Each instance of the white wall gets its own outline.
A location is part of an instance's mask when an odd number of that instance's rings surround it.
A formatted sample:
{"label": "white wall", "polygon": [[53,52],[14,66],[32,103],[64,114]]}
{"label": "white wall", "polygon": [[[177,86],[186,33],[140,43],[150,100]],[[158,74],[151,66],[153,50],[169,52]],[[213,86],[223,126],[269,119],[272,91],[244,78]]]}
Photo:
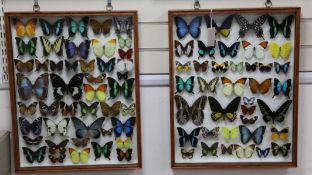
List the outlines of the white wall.
{"label": "white wall", "polygon": [[[262,169],[236,170],[231,169],[225,170],[172,170],[170,167],[170,147],[169,124],[169,87],[141,87],[142,121],[143,169],[134,171],[121,171],[90,173],[87,174],[116,175],[123,175],[127,174],[136,175],[188,175],[192,172],[192,175],[265,175],[312,175],[312,153],[311,127],[312,121],[311,112],[309,108],[312,101],[312,97],[305,94],[311,94],[312,84],[300,84],[299,107],[299,126],[298,169],[270,169],[266,170]],[[193,4],[193,0],[113,0],[114,8],[118,10],[138,10],[139,14],[139,36],[140,58],[140,68],[141,74],[153,74],[168,73],[168,56],[167,11],[171,9],[179,9],[192,8]],[[312,71],[312,13],[311,9],[312,5],[312,0],[273,0],[273,6],[302,6],[302,27],[300,71]],[[100,0],[39,0],[42,11],[58,11],[73,10],[77,11],[81,10],[85,11],[92,10],[104,10],[106,1]],[[259,7],[263,6],[264,0],[209,0],[201,2],[202,8],[219,8],[242,7]],[[10,110],[8,90],[1,90],[0,96],[0,130],[11,130]],[[6,0],[6,11],[27,11],[32,9],[32,0]],[[76,173],[80,175],[87,173]],[[68,175],[73,173],[63,173]]]}

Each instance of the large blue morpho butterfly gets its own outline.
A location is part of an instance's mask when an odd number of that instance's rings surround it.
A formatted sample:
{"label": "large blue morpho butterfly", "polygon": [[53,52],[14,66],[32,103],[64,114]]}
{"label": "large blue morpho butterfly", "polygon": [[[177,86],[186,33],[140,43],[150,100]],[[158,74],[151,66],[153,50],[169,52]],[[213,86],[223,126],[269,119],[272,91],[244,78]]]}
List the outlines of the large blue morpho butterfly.
{"label": "large blue morpho butterfly", "polygon": [[246,144],[252,139],[255,143],[257,145],[261,144],[263,140],[263,136],[265,132],[266,128],[266,126],[261,126],[254,130],[252,134],[251,132],[246,126],[242,125],[239,126],[239,127],[241,138],[241,142],[244,144]]}
{"label": "large blue morpho butterfly", "polygon": [[88,58],[90,45],[90,40],[85,40],[79,44],[78,48],[74,42],[67,39],[65,41],[66,54],[68,59],[70,59],[74,57],[77,53],[82,57],[80,58],[86,59]]}
{"label": "large blue morpho butterfly", "polygon": [[218,44],[220,52],[221,57],[226,57],[228,55],[233,58],[234,57],[237,55],[240,44],[240,42],[236,42],[234,43],[229,47],[222,42],[220,41],[218,41]]}
{"label": "large blue morpho butterfly", "polygon": [[44,19],[40,18],[39,20],[41,25],[43,34],[46,36],[51,36],[49,35],[56,34],[54,35],[59,36],[61,35],[63,31],[64,21],[65,21],[64,19],[60,19],[56,21],[56,22],[52,24],[47,21]]}
{"label": "large blue morpho butterfly", "polygon": [[101,130],[103,123],[105,119],[105,117],[101,117],[96,119],[90,126],[86,126],[86,124],[78,118],[76,117],[71,117],[71,119],[73,123],[76,130],[76,137],[81,139],[82,138],[94,138],[96,139],[100,137],[101,135]]}
{"label": "large blue morpho butterfly", "polygon": [[66,21],[68,26],[68,32],[69,38],[75,36],[76,32],[79,31],[83,37],[89,38],[88,37],[88,33],[87,35],[88,29],[88,24],[89,18],[90,17],[86,16],[84,17],[78,22],[76,22],[73,18],[69,17],[66,17]]}
{"label": "large blue morpho butterfly", "polygon": [[191,142],[190,143],[192,147],[197,147],[198,139],[199,138],[197,138],[199,134],[201,129],[200,127],[196,128],[189,134],[182,128],[181,127],[177,127],[178,133],[180,137],[179,140],[180,147],[184,147],[185,146],[187,142]]}
{"label": "large blue morpho butterfly", "polygon": [[259,158],[261,158],[263,155],[263,158],[265,158],[269,155],[270,151],[270,147],[266,148],[262,150],[261,148],[257,147],[256,146],[256,151]]}
{"label": "large blue morpho butterfly", "polygon": [[27,135],[31,132],[35,135],[37,136],[41,134],[42,126],[42,117],[37,118],[31,123],[26,119],[24,117],[20,117],[19,119],[19,123],[21,131],[21,132],[23,135]]}
{"label": "large blue morpho butterfly", "polygon": [[111,72],[113,71],[116,63],[116,58],[112,58],[107,62],[106,62],[100,58],[98,57],[96,58],[97,62],[98,68],[100,72],[104,73],[105,71],[110,73]]}
{"label": "large blue morpho butterfly", "polygon": [[44,160],[47,146],[42,146],[44,147],[41,147],[37,150],[36,151],[32,151],[32,150],[26,147],[22,147],[23,151],[23,153],[25,156],[26,160],[30,163],[34,163],[36,160],[39,164],[40,163]]}
{"label": "large blue morpho butterfly", "polygon": [[274,65],[276,73],[279,74],[281,72],[285,73],[286,74],[288,72],[290,64],[290,62],[288,62],[282,65],[276,62],[274,62]]}
{"label": "large blue morpho butterfly", "polygon": [[184,19],[180,17],[177,16],[174,18],[177,29],[176,30],[178,38],[181,39],[185,37],[188,33],[194,38],[198,38],[201,32],[201,28],[202,17],[200,16],[195,17],[191,22],[189,26]]}
{"label": "large blue morpho butterfly", "polygon": [[291,79],[286,80],[284,83],[280,82],[277,78],[274,78],[274,94],[272,98],[273,98],[278,95],[282,93],[287,97],[290,99],[289,92],[290,94],[291,83]]}
{"label": "large blue morpho butterfly", "polygon": [[120,137],[123,132],[124,132],[127,137],[131,137],[133,134],[133,127],[135,126],[136,122],[136,117],[132,117],[127,120],[123,123],[118,119],[115,117],[111,117],[111,123],[114,129],[114,133],[116,137]]}
{"label": "large blue morpho butterfly", "polygon": [[176,93],[180,93],[181,92],[185,89],[188,93],[193,93],[194,83],[194,76],[189,77],[186,81],[182,81],[184,80],[180,77],[179,76],[175,76],[176,80],[176,91],[177,89]]}

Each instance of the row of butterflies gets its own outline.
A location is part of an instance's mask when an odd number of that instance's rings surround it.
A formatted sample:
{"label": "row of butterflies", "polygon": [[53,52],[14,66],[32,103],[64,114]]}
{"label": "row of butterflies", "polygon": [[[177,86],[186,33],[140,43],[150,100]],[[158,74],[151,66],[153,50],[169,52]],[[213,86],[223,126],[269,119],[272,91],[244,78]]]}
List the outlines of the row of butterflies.
{"label": "row of butterflies", "polygon": [[[235,14],[227,17],[224,21],[220,26],[212,19],[210,15],[206,15],[204,16],[206,23],[207,28],[215,28],[216,34],[220,34],[224,37],[229,37],[233,19],[235,18],[237,22],[240,27],[239,33],[239,38],[243,38],[249,31],[253,31],[258,38],[263,38],[264,32],[262,26],[267,20],[270,27],[269,31],[270,35],[270,38],[275,38],[280,31],[283,34],[285,38],[290,38],[291,34],[291,27],[294,15],[289,15],[280,23],[274,17],[267,14],[261,16],[256,19],[251,23],[241,15]],[[197,38],[200,36],[201,30],[202,16],[198,16],[192,19],[189,24],[182,18],[177,15],[174,19],[176,26],[176,32],[179,39],[184,38],[189,33],[193,38]]]}
{"label": "row of butterflies", "polygon": [[[62,36],[58,38],[52,44],[45,36],[40,36],[41,41],[43,49],[43,57],[47,57],[54,51],[57,56],[62,57],[63,55],[63,44],[66,50],[66,55],[68,59],[72,59],[77,55],[84,59],[88,59],[89,53],[90,45],[92,45],[93,52],[96,57],[101,57],[104,55],[108,58],[114,56],[116,49],[117,44],[116,43],[116,39],[110,39],[104,44],[99,40],[95,39],[82,41],[78,46],[72,40],[66,39]],[[22,39],[18,37],[15,37],[17,48],[18,53],[18,57],[24,56],[28,52],[30,56],[36,57],[37,45],[37,37],[31,38],[27,43]],[[118,49],[119,56],[123,59],[131,59],[133,51],[132,49],[128,49],[127,51],[121,50],[126,46],[130,46],[131,47],[132,43],[122,44],[122,40],[119,40],[119,45],[122,49]]]}
{"label": "row of butterflies", "polygon": [[[200,96],[191,106],[182,96],[176,95],[175,98],[176,108],[177,106],[176,117],[177,123],[180,125],[184,125],[191,121],[192,121],[194,125],[202,125],[204,120],[204,110],[207,100],[208,99],[211,111],[211,119],[216,122],[223,119],[224,121],[227,120],[231,122],[235,121],[237,117],[237,111],[240,105],[241,97],[235,97],[224,109],[221,105],[214,97],[210,96],[207,98],[207,96]],[[272,110],[262,99],[257,99],[257,103],[262,114],[263,120],[267,123],[272,122],[273,124],[277,122],[281,123],[285,120],[287,112],[289,108],[292,103],[292,100],[288,100],[283,103],[277,110]],[[251,115],[256,111],[256,106],[250,103],[247,105],[242,105],[241,107],[243,114],[247,115]],[[254,124],[258,118],[257,116],[250,118],[240,115],[241,119],[244,124]]]}
{"label": "row of butterflies", "polygon": [[[292,50],[292,46],[291,42],[285,42],[280,46],[278,43],[274,42],[263,41],[257,44],[253,44],[248,41],[244,40],[240,42],[239,41],[232,44],[228,46],[221,41],[217,42],[219,48],[220,56],[223,58],[229,56],[232,58],[237,57],[241,42],[244,50],[244,56],[248,61],[254,57],[259,60],[263,60],[265,57],[265,50],[269,45],[272,58],[276,59],[281,58],[285,60],[288,59]],[[183,44],[176,40],[174,45],[175,49],[175,54],[177,57],[181,57],[185,55],[187,57],[192,57],[194,50],[194,40],[189,41],[183,47]],[[198,51],[199,58],[203,57],[207,54],[211,58],[215,58],[215,46],[207,46],[200,40],[198,40]]]}
{"label": "row of butterflies", "polygon": [[[261,73],[270,73],[274,65],[275,71],[278,74],[282,72],[286,74],[288,71],[290,64],[290,62],[281,65],[281,64],[276,62],[272,63],[266,64],[255,62],[251,64],[247,62],[243,62],[236,63],[232,61],[228,62],[228,61],[223,62],[220,64],[212,60],[211,65],[211,69],[213,73],[226,73],[229,68],[233,73],[237,72],[241,73],[245,70],[250,73],[255,72],[258,68]],[[176,69],[177,73],[189,73],[193,70],[191,66],[192,62],[188,61],[184,63],[178,62],[180,61],[175,61]],[[204,72],[202,73],[208,72],[209,65],[209,61],[208,60],[204,61],[201,63],[197,60],[193,60],[193,66],[196,73],[199,73]]]}
{"label": "row of butterflies", "polygon": [[[68,34],[69,38],[75,36],[78,31],[82,37],[88,38],[88,27],[89,21],[93,31],[97,35],[102,34],[106,35],[110,33],[111,27],[113,24],[116,34],[119,35],[123,33],[130,35],[133,27],[132,17],[122,18],[117,17],[113,17],[113,19],[108,19],[102,22],[95,19],[91,19],[87,16],[81,18],[81,20],[77,21],[70,17],[66,17],[61,19],[56,20],[55,22],[51,24],[47,20],[40,18],[39,21],[41,25],[42,32],[45,36],[49,36],[54,35],[58,36],[62,35],[65,19],[68,27]],[[14,18],[13,22],[16,27],[16,36],[21,37],[27,36],[32,37],[36,35],[36,29],[37,19],[33,18],[29,20],[24,24],[21,20]]]}
{"label": "row of butterflies", "polygon": [[[72,71],[77,72],[78,70],[77,69],[80,64],[80,69],[82,73],[91,72],[95,70],[96,64],[97,66],[99,71],[102,73],[101,76],[100,80],[104,80],[106,76],[105,72],[110,73],[114,71],[116,63],[116,58],[112,58],[107,62],[106,62],[100,58],[97,57],[96,59],[93,59],[88,62],[83,60],[77,60],[73,62],[70,62],[66,60],[62,60],[57,62],[47,59],[42,62],[39,61],[41,60],[35,59],[31,59],[24,62],[20,60],[16,59],[14,59],[14,63],[17,71],[20,72],[24,72],[28,73],[33,71],[33,70],[37,71],[37,72],[42,70],[45,71],[49,71],[49,66],[51,71],[57,71],[61,72],[65,67],[67,72]],[[117,67],[119,71],[117,74],[118,78],[121,80],[122,78],[127,79],[128,75],[133,71],[133,61],[132,59],[128,59],[125,61],[121,56],[121,59],[117,59]],[[92,79],[93,79],[91,74],[86,74]]]}
{"label": "row of butterflies", "polygon": [[[17,89],[19,96],[22,100],[28,100],[32,97],[35,96],[37,99],[42,100],[46,99],[48,97],[49,83],[49,75],[51,80],[52,85],[54,88],[53,95],[56,100],[61,100],[64,96],[69,95],[75,100],[80,100],[82,96],[82,85],[85,92],[85,97],[87,101],[92,101],[96,99],[100,101],[105,101],[106,99],[107,84],[100,84],[95,90],[91,85],[87,84],[83,84],[83,80],[84,74],[80,73],[75,75],[66,83],[59,75],[52,73],[51,74],[45,73],[41,74],[35,81],[33,84],[28,77],[20,73],[16,73],[16,79]],[[121,84],[118,83],[118,81],[110,77],[107,77],[108,84],[109,90],[109,100],[114,99],[120,94],[124,95],[125,99],[129,100],[133,100],[132,95],[135,78],[130,78],[126,80]]]}
{"label": "row of butterflies", "polygon": [[[239,96],[243,94],[245,89],[245,85],[248,78],[245,77],[237,79],[235,82],[226,77],[220,77],[223,85],[223,93],[228,96],[233,94]],[[271,87],[271,83],[272,79],[269,78],[260,83],[256,80],[252,78],[249,78],[249,83],[250,91],[254,94],[260,93],[264,94],[268,93]],[[184,81],[180,76],[175,76],[176,84],[176,93],[181,93],[185,91],[189,93],[194,94],[194,82],[195,76],[191,76]],[[283,94],[290,99],[290,93],[292,84],[290,78],[283,82],[282,83],[279,79],[275,78],[273,83],[274,87],[273,92],[274,90],[274,95],[271,97],[273,98],[278,95]],[[199,92],[206,93],[204,92],[209,92],[216,93],[217,87],[219,81],[219,77],[215,77],[215,78],[208,82],[203,78],[198,75],[197,79],[199,87]]]}

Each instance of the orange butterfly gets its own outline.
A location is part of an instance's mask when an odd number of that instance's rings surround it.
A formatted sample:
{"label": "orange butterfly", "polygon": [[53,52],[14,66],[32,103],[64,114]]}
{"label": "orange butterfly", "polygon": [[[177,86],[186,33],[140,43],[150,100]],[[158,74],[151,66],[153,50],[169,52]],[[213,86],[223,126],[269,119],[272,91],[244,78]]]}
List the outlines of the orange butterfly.
{"label": "orange butterfly", "polygon": [[258,83],[258,81],[252,78],[249,78],[249,84],[251,92],[255,94],[259,92],[260,93],[264,94],[268,92],[271,86],[271,80],[270,78],[265,80],[261,83]]}
{"label": "orange butterfly", "polygon": [[35,35],[36,25],[37,19],[33,18],[26,22],[26,25],[24,25],[24,23],[18,19],[13,19],[13,23],[15,24],[16,28],[16,35],[19,37],[25,37],[23,36],[28,35],[30,37],[34,37]]}
{"label": "orange butterfly", "polygon": [[99,85],[97,89],[93,88],[92,86],[88,84],[84,84],[83,87],[84,85],[85,97],[88,102],[94,101],[95,97],[101,102],[105,101],[106,97],[107,84],[103,84]]}

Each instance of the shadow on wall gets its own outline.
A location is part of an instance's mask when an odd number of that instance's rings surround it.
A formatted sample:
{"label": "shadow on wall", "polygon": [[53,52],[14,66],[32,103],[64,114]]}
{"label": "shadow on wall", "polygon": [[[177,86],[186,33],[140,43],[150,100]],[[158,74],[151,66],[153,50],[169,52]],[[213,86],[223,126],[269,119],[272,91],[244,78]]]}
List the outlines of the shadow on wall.
{"label": "shadow on wall", "polygon": [[193,174],[200,175],[283,175],[288,174],[287,171],[289,170],[285,169],[216,169],[212,170],[209,169],[205,170],[175,170],[173,171],[173,175],[189,175]]}

